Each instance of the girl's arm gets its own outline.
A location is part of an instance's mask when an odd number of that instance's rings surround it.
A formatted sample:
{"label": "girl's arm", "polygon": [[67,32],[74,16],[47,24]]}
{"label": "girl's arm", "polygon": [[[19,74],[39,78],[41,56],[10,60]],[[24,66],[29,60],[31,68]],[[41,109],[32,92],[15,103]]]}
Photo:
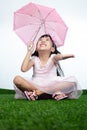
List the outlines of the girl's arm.
{"label": "girl's arm", "polygon": [[54,56],[54,61],[62,60],[70,58],[74,58],[75,56],[72,54],[58,54]]}
{"label": "girl's arm", "polygon": [[34,63],[30,58],[32,54],[33,50],[33,44],[32,42],[29,46],[30,49],[28,51],[22,63],[21,67],[21,71],[24,72],[28,71],[34,64]]}

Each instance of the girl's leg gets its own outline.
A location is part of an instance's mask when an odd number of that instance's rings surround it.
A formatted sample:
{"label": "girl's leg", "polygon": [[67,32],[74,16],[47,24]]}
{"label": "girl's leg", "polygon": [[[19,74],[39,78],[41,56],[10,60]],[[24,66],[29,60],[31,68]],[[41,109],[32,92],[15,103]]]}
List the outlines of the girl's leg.
{"label": "girl's leg", "polygon": [[22,91],[28,90],[27,91],[37,90],[36,89],[31,83],[30,83],[25,79],[24,78],[20,76],[16,76],[13,81],[13,82],[16,86],[18,88]]}
{"label": "girl's leg", "polygon": [[69,92],[73,90],[74,90],[74,89],[76,86],[76,82],[72,82],[64,81],[59,83],[58,82],[57,87],[58,89],[66,92],[66,94],[68,90]]}
{"label": "girl's leg", "polygon": [[67,82],[63,81],[65,82],[61,82],[57,85],[58,89],[53,95],[53,98],[57,100],[59,100],[63,99],[68,98],[68,97],[75,89],[76,83],[74,82],[69,82],[65,81]]}
{"label": "girl's leg", "polygon": [[44,92],[42,92],[38,90],[30,83],[22,77],[20,76],[16,76],[13,81],[13,82],[16,86],[16,87],[22,91],[23,93],[24,91],[24,95],[25,95],[27,99],[32,100],[38,99],[36,98],[43,93]]}

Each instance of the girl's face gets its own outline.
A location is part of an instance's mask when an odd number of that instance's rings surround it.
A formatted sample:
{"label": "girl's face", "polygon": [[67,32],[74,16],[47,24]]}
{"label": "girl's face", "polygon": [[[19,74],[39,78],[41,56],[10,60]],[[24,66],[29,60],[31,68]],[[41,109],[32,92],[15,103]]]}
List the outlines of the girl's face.
{"label": "girl's face", "polygon": [[46,52],[46,50],[51,52],[53,48],[52,46],[52,42],[50,38],[51,37],[43,37],[39,39],[37,44],[36,49],[38,51],[45,50]]}

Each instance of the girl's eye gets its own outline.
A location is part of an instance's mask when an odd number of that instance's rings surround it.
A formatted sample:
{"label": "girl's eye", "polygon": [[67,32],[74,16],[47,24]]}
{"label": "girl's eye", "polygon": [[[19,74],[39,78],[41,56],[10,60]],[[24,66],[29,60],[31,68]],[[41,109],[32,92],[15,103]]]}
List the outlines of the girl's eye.
{"label": "girl's eye", "polygon": [[47,41],[49,41],[48,37],[46,40]]}

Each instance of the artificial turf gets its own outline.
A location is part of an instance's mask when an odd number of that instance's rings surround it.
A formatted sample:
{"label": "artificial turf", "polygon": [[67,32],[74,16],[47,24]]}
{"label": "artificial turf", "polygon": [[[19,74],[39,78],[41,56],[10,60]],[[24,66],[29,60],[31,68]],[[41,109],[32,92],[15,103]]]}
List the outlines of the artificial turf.
{"label": "artificial turf", "polygon": [[10,90],[0,89],[0,130],[86,130],[87,128],[87,90],[84,90],[82,96],[78,99],[74,100],[69,100],[69,99],[58,101],[50,99],[46,100],[42,100],[30,101],[22,99],[23,100],[18,100],[14,99],[14,90]]}

